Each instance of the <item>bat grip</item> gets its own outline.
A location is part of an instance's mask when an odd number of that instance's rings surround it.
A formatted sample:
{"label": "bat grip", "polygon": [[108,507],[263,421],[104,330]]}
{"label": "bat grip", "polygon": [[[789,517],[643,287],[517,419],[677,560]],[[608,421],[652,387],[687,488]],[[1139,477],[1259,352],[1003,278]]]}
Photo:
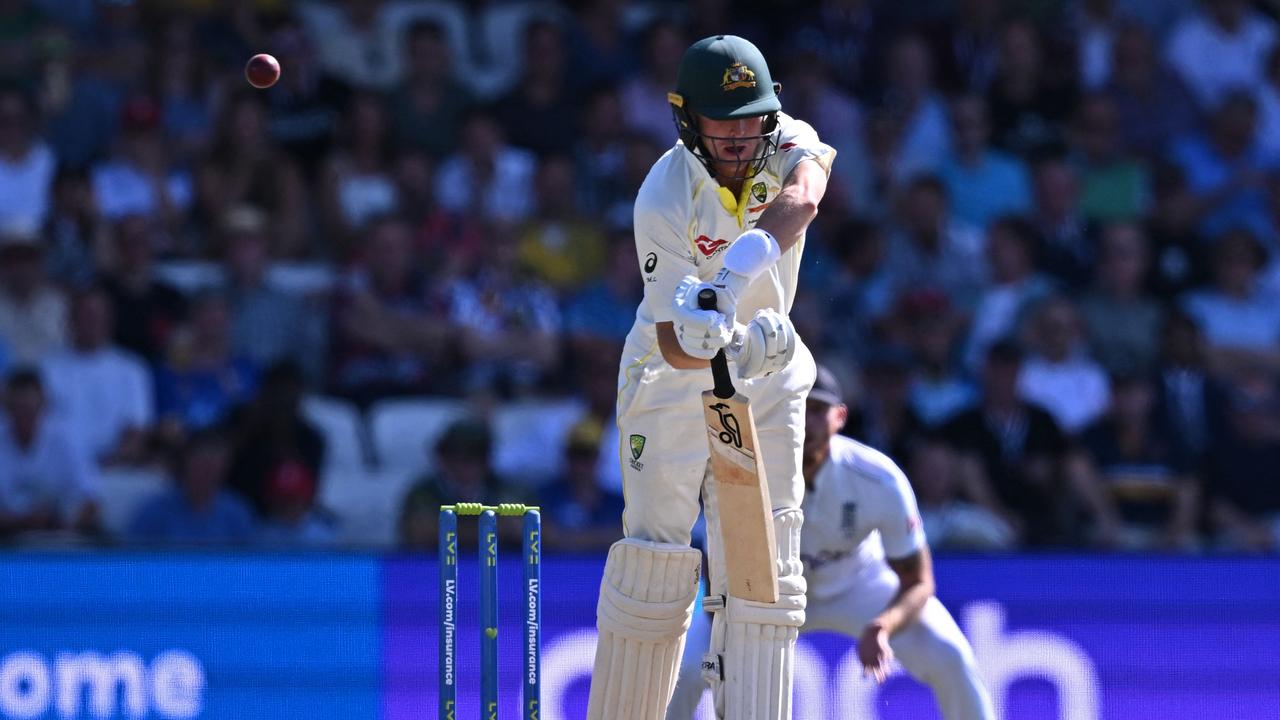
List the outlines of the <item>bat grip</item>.
{"label": "bat grip", "polygon": [[[724,350],[720,349],[710,361],[714,383],[713,392],[716,397],[722,399],[731,399],[736,393],[729,370]],[[714,290],[707,288],[700,291],[698,295],[698,308],[704,310],[716,311],[716,295]]]}

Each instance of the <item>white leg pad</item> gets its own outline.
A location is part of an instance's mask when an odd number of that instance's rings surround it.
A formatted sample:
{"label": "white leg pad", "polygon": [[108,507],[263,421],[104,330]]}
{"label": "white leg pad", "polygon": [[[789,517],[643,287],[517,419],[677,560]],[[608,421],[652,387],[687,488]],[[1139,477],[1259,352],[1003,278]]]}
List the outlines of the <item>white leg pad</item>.
{"label": "white leg pad", "polygon": [[714,690],[717,716],[723,720],[791,720],[792,680],[796,638],[805,618],[806,585],[799,556],[799,545],[803,514],[797,507],[775,511],[774,520],[779,556],[779,602],[763,603],[727,596],[727,600],[708,598],[703,604],[715,610],[710,653],[704,658],[703,671]]}
{"label": "white leg pad", "polygon": [[701,552],[688,546],[626,539],[612,545],[606,562],[597,611],[598,640],[587,716],[588,720],[662,720],[676,682],[685,639],[697,594],[701,567]]}

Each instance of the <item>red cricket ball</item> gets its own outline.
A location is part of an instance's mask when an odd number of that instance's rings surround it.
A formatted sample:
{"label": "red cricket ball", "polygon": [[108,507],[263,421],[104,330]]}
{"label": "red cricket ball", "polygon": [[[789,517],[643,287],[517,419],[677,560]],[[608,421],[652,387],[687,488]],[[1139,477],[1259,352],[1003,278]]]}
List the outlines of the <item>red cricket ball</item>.
{"label": "red cricket ball", "polygon": [[269,88],[277,82],[281,73],[279,62],[270,54],[260,53],[250,58],[245,68],[245,75],[248,82],[253,86],[260,89]]}

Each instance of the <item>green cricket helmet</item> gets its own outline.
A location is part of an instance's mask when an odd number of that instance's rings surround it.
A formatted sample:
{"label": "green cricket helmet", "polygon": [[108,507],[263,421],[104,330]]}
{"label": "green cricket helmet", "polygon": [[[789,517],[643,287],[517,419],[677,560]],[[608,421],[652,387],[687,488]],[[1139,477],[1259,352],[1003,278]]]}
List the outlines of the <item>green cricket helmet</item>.
{"label": "green cricket helmet", "polygon": [[679,136],[686,148],[715,175],[714,164],[718,161],[737,161],[733,158],[717,158],[711,144],[701,141],[729,139],[704,134],[700,130],[696,115],[718,120],[727,120],[760,116],[765,118],[761,135],[743,138],[760,140],[755,155],[743,164],[745,173],[730,179],[745,179],[754,176],[777,150],[777,114],[781,108],[778,96],[782,85],[773,82],[763,55],[755,45],[743,38],[730,35],[716,35],[696,42],[684,53],[679,66],[675,91],[667,94]]}

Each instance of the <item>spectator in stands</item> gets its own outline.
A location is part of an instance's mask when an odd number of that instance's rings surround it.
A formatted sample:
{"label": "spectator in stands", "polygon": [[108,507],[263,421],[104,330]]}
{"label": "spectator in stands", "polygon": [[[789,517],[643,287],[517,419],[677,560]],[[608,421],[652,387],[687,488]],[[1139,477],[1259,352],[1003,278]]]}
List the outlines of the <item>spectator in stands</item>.
{"label": "spectator in stands", "polygon": [[0,228],[0,336],[7,342],[15,362],[26,364],[36,363],[47,354],[66,346],[67,304],[63,293],[50,283],[43,266],[43,248],[38,237],[28,230]]}
{"label": "spectator in stands", "polygon": [[580,88],[596,87],[602,83],[615,83],[633,70],[637,61],[633,44],[624,24],[625,0],[594,0],[585,2],[575,2],[574,13],[568,34],[568,66],[575,69],[572,80]]}
{"label": "spectator in stands", "polygon": [[1035,163],[1033,172],[1034,194],[1034,207],[1029,219],[1039,236],[1037,244],[1039,252],[1036,262],[1037,267],[1065,287],[1073,289],[1081,288],[1089,282],[1095,253],[1089,225],[1081,213],[1079,179],[1076,168],[1062,155],[1048,153]]}
{"label": "spectator in stands", "polygon": [[[296,364],[286,361],[271,366],[264,375],[257,396],[238,414],[230,467],[230,488],[236,491],[264,516],[269,514],[272,507],[272,493],[276,490],[286,490],[301,482],[297,475],[302,472],[311,478],[311,485],[316,485],[326,450],[323,435],[300,413],[304,386],[301,370]],[[282,473],[293,473],[288,478],[277,478]],[[273,486],[277,481],[285,483],[280,487]]]}
{"label": "spectator in stands", "polygon": [[111,341],[114,313],[109,297],[101,288],[91,287],[77,293],[72,299],[69,328],[70,346],[47,357],[41,366],[52,409],[60,415],[71,432],[84,443],[94,459],[102,465],[135,465],[147,460],[150,435],[156,417],[151,375],[143,362],[134,355],[115,346]]}
{"label": "spectator in stands", "polygon": [[43,226],[50,207],[50,194],[58,160],[53,151],[39,136],[35,98],[15,85],[0,87],[0,227],[33,230]]}
{"label": "spectator in stands", "polygon": [[1251,372],[1237,384],[1230,400],[1223,441],[1210,458],[1211,478],[1208,484],[1209,518],[1218,543],[1227,550],[1280,551],[1280,485],[1276,481],[1276,469],[1280,465],[1280,398],[1273,373]]}
{"label": "spectator in stands", "polygon": [[632,227],[634,200],[643,182],[654,162],[666,150],[666,146],[656,146],[645,136],[629,134],[624,141],[623,165],[618,177],[617,192],[603,208],[600,216],[607,227],[614,229]]}
{"label": "spectator in stands", "polygon": [[407,146],[426,152],[434,159],[443,159],[456,145],[465,112],[473,101],[466,86],[460,82],[455,72],[452,50],[443,27],[436,22],[423,19],[410,24],[405,34],[405,80],[389,97],[389,110],[395,143],[399,147]]}
{"label": "spectator in stands", "polygon": [[196,432],[176,450],[172,464],[173,486],[142,503],[129,524],[126,537],[130,542],[169,545],[219,545],[244,544],[251,541],[255,530],[252,514],[248,506],[235,494],[225,488],[230,449],[227,439],[217,431],[212,429]]}
{"label": "spectator in stands", "polygon": [[886,269],[897,294],[909,289],[932,289],[942,291],[965,313],[970,312],[989,274],[983,257],[984,245],[983,233],[949,213],[949,192],[943,182],[932,176],[921,176],[912,181],[906,189],[898,213],[897,232],[889,241]]}
{"label": "spectator in stands", "polygon": [[502,129],[491,112],[484,109],[472,109],[464,122],[457,150],[442,163],[435,181],[441,206],[451,211],[503,222],[514,222],[524,219],[531,212],[535,161],[531,154],[508,144]]}
{"label": "spectator in stands", "polygon": [[622,536],[621,520],[623,508],[622,497],[604,490],[597,481],[595,470],[599,453],[602,428],[594,419],[588,418],[575,426],[571,432],[565,450],[566,458],[564,475],[545,490],[540,503],[544,510],[544,535],[546,548],[579,552],[604,552]]}
{"label": "spectator in stands", "polygon": [[1073,160],[1078,168],[1081,186],[1079,205],[1082,215],[1088,220],[1102,222],[1127,222],[1135,220],[1145,210],[1150,193],[1148,179],[1144,168],[1140,163],[1124,154],[1121,149],[1115,106],[1105,94],[1092,94],[1084,97],[1078,105],[1072,135],[1074,155]]}
{"label": "spectator in stands", "polygon": [[1168,62],[1192,91],[1203,108],[1216,107],[1227,92],[1235,88],[1259,85],[1263,77],[1265,61],[1277,38],[1275,22],[1252,9],[1249,0],[1203,0],[1204,11],[1185,16],[1173,30],[1167,46]]}
{"label": "spectator in stands", "polygon": [[230,312],[226,296],[214,292],[207,292],[193,301],[189,323],[173,336],[165,361],[156,370],[157,411],[163,439],[170,443],[179,442],[189,433],[218,426],[229,417],[230,413],[252,397],[258,385],[258,369],[246,357],[236,355],[232,345]]}
{"label": "spectator in stands", "polygon": [[462,388],[472,395],[525,396],[541,390],[551,380],[561,358],[560,336],[562,318],[557,299],[548,287],[523,272],[518,263],[516,242],[503,232],[490,238],[487,260],[472,275],[456,280],[447,287],[450,320],[461,355],[463,375]]}
{"label": "spectator in stands", "polygon": [[1257,103],[1248,90],[1238,90],[1226,94],[1209,119],[1208,132],[1194,134],[1177,141],[1172,150],[1172,160],[1183,170],[1188,186],[1198,202],[1197,216],[1200,232],[1206,237],[1214,237],[1223,232],[1243,226],[1264,238],[1270,230],[1264,187],[1265,174],[1277,160],[1265,155],[1258,141],[1257,130]]}
{"label": "spectator in stands", "polygon": [[62,285],[74,287],[86,285],[94,279],[102,256],[109,252],[109,228],[97,207],[88,173],[83,170],[63,167],[59,169],[53,180],[51,207],[43,230],[47,248],[45,264],[51,278]]}
{"label": "spectator in stands", "polygon": [[578,186],[575,190],[582,210],[595,218],[603,216],[606,208],[615,203],[628,201],[622,172],[624,167],[626,138],[621,101],[616,87],[606,84],[590,91],[584,101],[583,121],[573,152]]}
{"label": "spectator in stands", "polygon": [[536,210],[519,230],[519,259],[521,266],[529,271],[533,277],[559,293],[575,291],[600,276],[606,257],[605,241],[598,222],[584,216],[576,205],[575,184],[573,163],[566,155],[547,155],[540,160],[535,178]]}
{"label": "spectator in stands", "polygon": [[1047,410],[1065,433],[1075,435],[1099,418],[1109,407],[1110,395],[1107,375],[1088,354],[1076,306],[1065,296],[1047,298],[1036,310],[1029,329],[1029,337],[1034,353],[1022,366],[1018,384],[1022,398]]}
{"label": "spectator in stands", "polygon": [[1000,27],[1003,5],[999,0],[961,0],[954,15],[938,25],[933,37],[934,46],[944,90],[950,93],[962,93],[966,92],[985,93],[993,81],[998,61],[1000,37]]}
{"label": "spectator in stands", "polygon": [[896,128],[890,166],[895,186],[901,186],[920,173],[936,172],[938,166],[950,151],[951,133],[945,101],[936,87],[934,58],[924,37],[908,32],[895,40],[889,50],[882,106]]}
{"label": "spectator in stands", "polygon": [[[207,229],[216,230],[234,207],[253,205],[267,213],[270,225],[271,257],[292,258],[317,254],[318,248],[310,246],[304,222],[306,205],[304,180],[295,162],[273,144],[268,128],[265,102],[259,92],[250,88],[236,93],[229,97],[219,119],[213,145],[198,171],[199,216]],[[205,248],[207,256],[218,257],[226,249],[214,246]],[[209,240],[211,245],[218,239],[216,231]]]}
{"label": "spectator in stands", "polygon": [[474,270],[487,253],[484,221],[469,214],[452,211],[441,206],[436,189],[436,161],[423,151],[408,151],[399,154],[395,160],[395,177],[400,208],[399,214],[408,224],[414,237],[412,245],[426,267],[433,268],[436,282],[443,282]]}
{"label": "spectator in stands", "polygon": [[358,89],[388,90],[400,79],[403,69],[397,49],[400,44],[403,23],[410,17],[398,4],[381,0],[342,0],[334,3],[305,3],[299,6],[299,14],[310,36],[314,39],[324,71]]}
{"label": "spectator in stands", "polygon": [[607,241],[607,262],[601,275],[585,287],[567,297],[564,306],[564,328],[572,350],[571,357],[575,360],[585,357],[616,356],[621,352],[624,341],[634,322],[635,310],[642,297],[641,279],[637,274],[637,260],[634,241],[629,232],[619,232],[612,235]]}
{"label": "spectator in stands", "polygon": [[860,358],[871,346],[881,324],[889,317],[897,290],[887,265],[884,233],[880,224],[861,218],[855,218],[841,225],[834,234],[838,266],[828,281],[823,311],[828,321],[820,344],[832,355],[855,360]]}
{"label": "spectator in stands", "polygon": [[672,19],[660,16],[646,27],[640,42],[643,49],[643,65],[621,88],[622,116],[629,131],[647,135],[659,147],[672,144],[675,134],[666,94],[674,85],[680,60],[689,44],[682,27]]}
{"label": "spectator in stands", "polygon": [[455,343],[444,343],[451,330],[445,317],[447,302],[415,261],[409,229],[399,218],[388,216],[372,222],[360,246],[361,257],[341,283],[332,314],[330,369],[334,392],[362,403],[393,395],[443,391],[451,386],[447,363],[451,360],[443,351]]}
{"label": "spectator in stands", "polygon": [[[475,418],[465,418],[450,425],[435,443],[436,471],[434,475],[420,479],[407,494],[400,512],[398,524],[398,538],[404,548],[417,550],[434,549],[438,542],[438,518],[441,505],[458,502],[481,502],[489,504],[500,502],[519,502],[520,498],[498,478],[491,466],[492,435],[486,423]],[[477,537],[476,523],[459,523],[459,538],[465,544],[474,545]],[[521,530],[513,523],[499,523],[499,531],[501,539],[518,543]]]}
{"label": "spectator in stands", "polygon": [[520,75],[511,92],[494,105],[505,135],[512,145],[537,154],[569,152],[577,138],[580,115],[568,83],[565,42],[559,25],[550,20],[536,19],[526,25]]}
{"label": "spectator in stands", "polygon": [[338,538],[335,518],[327,511],[316,504],[317,484],[315,473],[300,461],[291,461],[278,464],[270,476],[266,491],[267,510],[257,537],[258,543],[272,548],[327,547],[336,545]]}
{"label": "spectator in stands", "polygon": [[[842,92],[861,97],[872,97],[879,93],[882,77],[886,42],[895,35],[891,14],[879,3],[862,0],[821,0],[794,6],[797,18],[787,23],[791,26],[789,34],[796,45],[808,48],[820,54],[823,63],[837,71],[836,82]],[[735,15],[748,15],[752,13],[735,13]]]}
{"label": "spectator in stands", "polygon": [[1257,96],[1259,116],[1259,141],[1266,156],[1272,158],[1280,158],[1280,44],[1276,44],[1267,56],[1265,80],[1258,89]]}
{"label": "spectator in stands", "polygon": [[990,221],[1002,215],[1026,213],[1031,207],[1031,186],[1029,172],[1021,160],[990,145],[991,128],[986,101],[978,95],[964,95],[955,100],[951,107],[952,130],[952,152],[940,167],[940,175],[947,188],[951,207],[959,220],[984,229]]}
{"label": "spectator in stands", "polygon": [[130,215],[112,224],[110,261],[105,268],[104,286],[111,298],[115,313],[115,342],[124,349],[137,354],[153,365],[161,361],[174,333],[186,317],[186,299],[177,289],[157,277],[153,262],[156,228],[153,222],[141,215]]}
{"label": "spectator in stands", "polygon": [[1120,30],[1114,41],[1111,80],[1104,90],[1114,105],[1118,129],[1123,149],[1140,157],[1151,159],[1162,157],[1173,141],[1191,132],[1195,125],[1197,108],[1185,85],[1158,57],[1153,39],[1146,28],[1136,23],[1128,23]]}
{"label": "spectator in stands", "polygon": [[1161,331],[1161,357],[1157,380],[1154,413],[1168,436],[1177,439],[1177,448],[1182,455],[1179,464],[1200,477],[1207,476],[1206,459],[1219,443],[1222,429],[1225,425],[1226,392],[1218,380],[1209,376],[1204,338],[1193,319],[1180,311],[1174,310],[1166,315]]}
{"label": "spectator in stands", "polygon": [[138,94],[125,102],[121,110],[120,134],[108,159],[94,166],[91,175],[94,195],[105,218],[114,221],[129,215],[143,215],[170,231],[178,230],[194,200],[194,188],[190,173],[174,164],[168,154],[163,133],[161,108],[153,98]]}
{"label": "spectator in stands", "polygon": [[323,216],[335,246],[345,252],[350,249],[360,233],[372,221],[395,211],[399,205],[392,165],[393,152],[388,118],[382,100],[373,94],[361,93],[354,96],[342,124],[342,142],[326,164],[324,171],[323,202]]}
{"label": "spectator in stands", "polygon": [[246,358],[259,367],[266,367],[280,360],[291,359],[309,369],[311,378],[319,377],[321,369],[320,346],[315,316],[301,297],[277,289],[268,284],[267,273],[270,260],[267,232],[269,228],[267,215],[253,206],[239,206],[231,209],[222,221],[220,246],[224,249],[223,263],[227,297],[230,307],[233,352]]}
{"label": "spectator in stands", "polygon": [[900,347],[885,344],[869,352],[862,366],[862,387],[864,391],[856,406],[852,406],[847,434],[893,457],[906,457],[915,443],[926,429],[926,425],[916,412],[910,400],[911,376],[915,360],[908,351]]}
{"label": "spectator in stands", "polygon": [[209,98],[210,88],[206,78],[211,74],[208,59],[199,38],[197,25],[191,17],[178,15],[169,18],[162,26],[153,53],[164,61],[155,63],[153,84],[163,123],[164,131],[170,145],[175,162],[185,165],[198,156],[206,149],[212,136],[214,118]]}
{"label": "spectator in stands", "polygon": [[922,525],[932,549],[981,551],[1012,550],[1018,541],[1017,533],[996,511],[982,506],[967,497],[963,487],[964,476],[959,454],[945,443],[933,438],[924,438],[914,446],[906,462],[907,474],[918,501]]}
{"label": "spectator in stands", "polygon": [[98,474],[90,453],[73,431],[48,411],[43,386],[37,370],[20,368],[11,372],[5,382],[4,415],[0,419],[0,537],[36,531],[68,530],[95,533],[97,525],[97,503],[100,491]]}
{"label": "spectator in stands", "polygon": [[1061,474],[1069,448],[1066,438],[1051,415],[1039,407],[1023,400],[1018,390],[1023,360],[1022,351],[1012,342],[1000,341],[989,348],[981,374],[982,398],[976,406],[955,416],[944,429],[945,441],[959,453],[961,481],[972,501],[981,506],[992,509],[1028,543],[1034,545],[1065,542],[1067,533],[1062,508]]}
{"label": "spectator in stands", "polygon": [[905,346],[910,348],[916,362],[908,393],[911,407],[924,425],[932,428],[940,425],[957,412],[972,404],[976,396],[975,389],[959,371],[957,340],[963,321],[944,295],[926,290],[903,296],[894,317],[888,325],[903,332]]}
{"label": "spectator in stands", "polygon": [[1187,291],[1205,285],[1208,276],[1206,247],[1197,225],[1200,203],[1187,184],[1184,172],[1174,164],[1164,163],[1154,172],[1152,208],[1145,224],[1146,232],[1152,243],[1150,287],[1164,303],[1170,303]]}
{"label": "spectator in stands", "polygon": [[1074,103],[1074,88],[1055,83],[1045,67],[1046,42],[1033,22],[1024,18],[1014,18],[1001,27],[995,77],[987,95],[993,145],[1006,152],[1026,156],[1053,146],[1060,142],[1060,127],[1062,119],[1068,115]]}
{"label": "spectator in stands", "polygon": [[1101,490],[1099,502],[1106,506],[1106,513],[1114,513],[1120,528],[1118,542],[1122,548],[1137,550],[1185,550],[1195,547],[1199,491],[1198,480],[1182,462],[1186,456],[1175,447],[1181,439],[1167,434],[1153,412],[1153,386],[1144,374],[1112,376],[1113,400],[1108,415],[1084,432],[1083,443],[1088,452],[1073,455],[1073,471],[1093,475],[1084,482]]}
{"label": "spectator in stands", "polygon": [[1256,238],[1246,230],[1235,230],[1219,238],[1213,252],[1213,286],[1189,293],[1183,298],[1182,307],[1197,323],[1204,333],[1209,353],[1210,367],[1220,373],[1234,374],[1257,364],[1274,372],[1280,371],[1280,306],[1258,291],[1257,278],[1265,260],[1265,252]]}
{"label": "spectator in stands", "polygon": [[1144,292],[1144,283],[1149,267],[1149,250],[1147,240],[1140,227],[1127,223],[1116,223],[1102,228],[1095,284],[1080,302],[1080,313],[1085,325],[1091,354],[1111,374],[1149,373],[1153,368],[1158,352],[1162,311],[1158,301]]}
{"label": "spectator in stands", "polygon": [[[833,216],[845,217],[855,210],[870,206],[873,181],[869,155],[864,145],[865,131],[862,112],[857,102],[837,84],[821,53],[811,49],[803,49],[785,56],[778,76],[787,78],[788,114],[803,119],[812,126],[825,143],[837,151],[840,163],[832,167],[832,174],[823,203],[823,218]],[[672,139],[670,133],[662,138],[659,146],[668,146]]]}
{"label": "spectator in stands", "polygon": [[276,86],[265,96],[270,137],[282,151],[288,154],[297,165],[304,178],[317,177],[323,160],[328,157],[341,115],[341,110],[348,102],[349,88],[322,69],[316,55],[314,44],[297,21],[286,20],[268,40],[268,45],[284,69]]}
{"label": "spectator in stands", "polygon": [[1036,271],[1036,238],[1030,224],[1015,216],[1007,216],[996,221],[987,234],[987,262],[992,274],[992,283],[982,295],[973,314],[963,358],[965,367],[974,373],[980,368],[986,357],[988,348],[997,341],[1018,334],[1031,310],[1053,292],[1053,282]]}
{"label": "spectator in stands", "polygon": [[1072,40],[1076,50],[1076,76],[1083,89],[1093,91],[1103,87],[1111,78],[1116,70],[1114,62],[1117,39],[1123,31],[1126,21],[1115,0],[1086,0],[1067,7],[1064,11],[1066,21],[1073,36]]}

